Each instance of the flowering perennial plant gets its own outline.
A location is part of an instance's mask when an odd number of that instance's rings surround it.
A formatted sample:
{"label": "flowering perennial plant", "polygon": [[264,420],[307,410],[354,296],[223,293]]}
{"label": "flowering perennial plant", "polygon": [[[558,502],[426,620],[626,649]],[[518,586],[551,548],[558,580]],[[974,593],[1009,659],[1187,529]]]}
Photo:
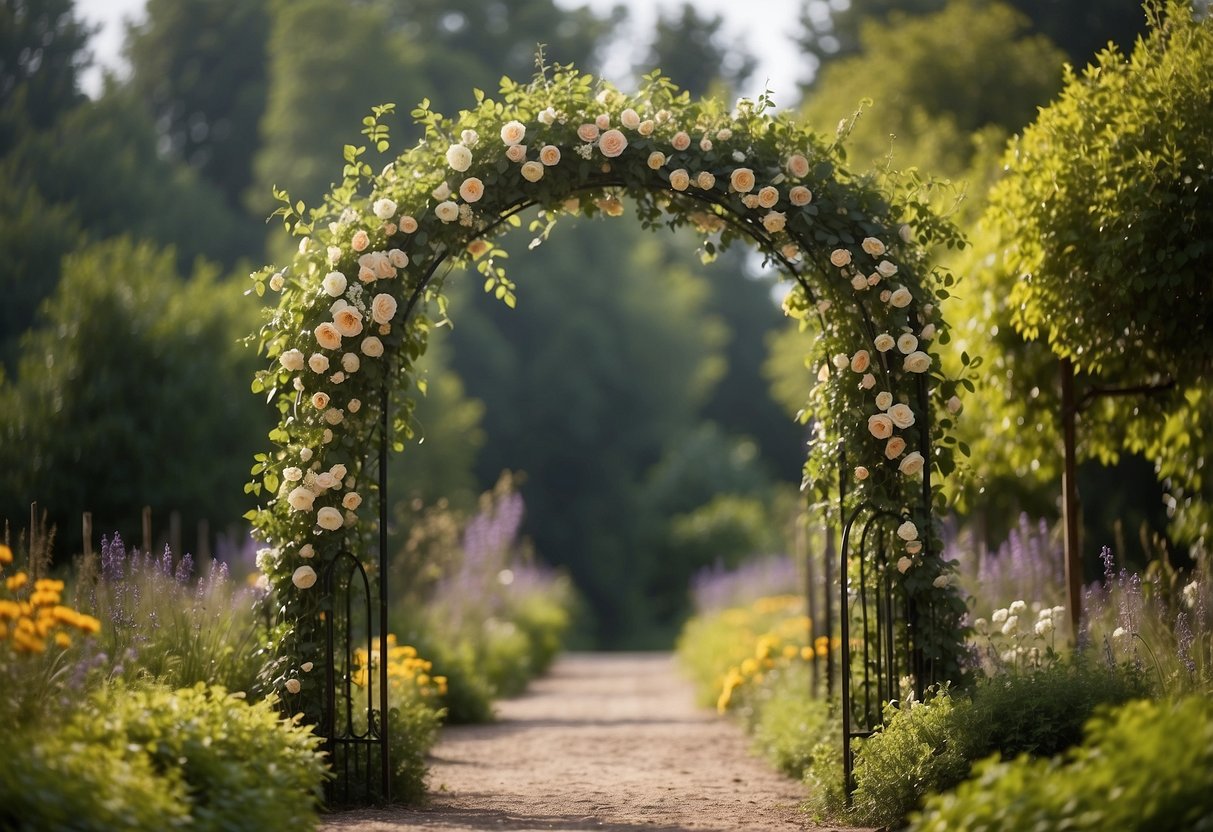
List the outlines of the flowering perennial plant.
{"label": "flowering perennial plant", "polygon": [[[411,371],[435,322],[447,313],[441,285],[448,265],[471,264],[484,276],[484,289],[513,307],[516,287],[500,265],[506,254],[493,241],[529,207],[539,211],[531,227],[540,243],[562,214],[619,216],[629,196],[644,228],[693,226],[705,234],[704,257],[739,239],[749,240],[792,281],[784,310],[817,333],[816,376],[804,417],[816,420],[805,482],[822,495],[836,479],[840,451],[856,469],[849,491],[853,506],[867,502],[905,515],[898,543],[912,562],[900,579],[913,597],[938,609],[939,632],[918,634],[929,656],[945,668],[958,652],[956,625],[963,610],[953,589],[936,581],[946,568],[936,556],[922,478],[953,471],[949,402],[965,382],[943,377],[933,345],[948,338],[938,307],[952,278],[929,269],[927,247],[960,244],[954,226],[932,213],[920,182],[853,175],[845,169],[840,141],[823,138],[785,114],[770,115],[767,95],[731,109],[714,100],[694,101],[657,73],[646,77],[638,92],[628,95],[571,67],[542,68],[528,85],[503,79],[499,101],[476,90],[476,107],[450,120],[422,104],[411,113],[426,133],[418,144],[371,166],[366,146],[346,146],[344,180],[313,210],[279,192],[281,218],[299,243],[294,261],[252,274],[255,293],[280,292],[280,302],[261,331],[261,348],[269,363],[252,385],[277,405],[282,420],[269,436],[274,449],[257,457],[247,489],[263,498],[261,508],[248,515],[268,550],[261,563],[271,589],[270,603],[279,623],[265,680],[311,719],[318,718],[319,686],[303,684],[297,694],[284,688],[302,663],[322,659],[319,632],[324,568],[342,551],[364,552],[375,528],[366,509],[379,500],[363,466],[390,394],[397,391],[389,437],[397,448],[411,435],[412,391],[425,391]],[[368,145],[381,155],[390,147],[385,104],[364,121]]]}

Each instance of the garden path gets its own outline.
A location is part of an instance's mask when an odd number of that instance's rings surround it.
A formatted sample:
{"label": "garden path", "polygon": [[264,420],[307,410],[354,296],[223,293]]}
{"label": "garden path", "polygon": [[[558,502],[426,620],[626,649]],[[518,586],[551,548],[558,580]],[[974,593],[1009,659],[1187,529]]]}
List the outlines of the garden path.
{"label": "garden path", "polygon": [[446,727],[434,751],[429,783],[432,799],[425,809],[386,808],[325,815],[324,832],[386,832],[403,829],[476,830],[752,830],[756,832],[786,832],[810,828],[795,807],[804,798],[803,788],[748,752],[748,741],[736,725],[694,705],[692,687],[679,676],[671,654],[567,654],[523,696],[499,703],[499,721],[491,725]]}

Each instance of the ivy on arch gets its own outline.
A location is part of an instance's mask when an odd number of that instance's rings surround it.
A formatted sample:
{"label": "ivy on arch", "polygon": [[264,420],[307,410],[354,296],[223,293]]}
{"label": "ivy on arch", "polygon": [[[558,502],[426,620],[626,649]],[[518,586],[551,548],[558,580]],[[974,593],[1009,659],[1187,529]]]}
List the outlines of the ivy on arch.
{"label": "ivy on arch", "polygon": [[[503,79],[498,101],[475,90],[476,106],[452,119],[433,112],[425,100],[411,114],[425,132],[419,143],[392,157],[386,117],[395,107],[379,107],[363,122],[367,145],[346,147],[343,178],[315,209],[276,192],[286,229],[298,238],[298,251],[289,264],[253,273],[255,294],[281,293],[259,337],[268,364],[253,380],[253,392],[266,394],[282,417],[269,436],[273,449],[257,456],[248,489],[263,501],[248,517],[264,546],[258,554],[274,625],[263,682],[314,723],[319,720],[323,684],[317,672],[325,658],[321,624],[327,602],[316,580],[341,554],[373,551],[379,528],[372,507],[379,496],[367,459],[383,424],[397,450],[412,436],[413,397],[426,391],[413,369],[431,330],[447,313],[442,283],[455,265],[473,266],[482,276],[485,290],[513,307],[516,287],[501,265],[507,254],[494,242],[528,209],[537,208],[535,245],[567,214],[618,216],[629,196],[644,228],[691,226],[703,234],[705,257],[741,239],[757,247],[791,283],[783,309],[815,337],[806,372],[807,403],[801,417],[814,425],[804,484],[825,503],[845,458],[846,512],[870,505],[899,515],[897,577],[911,599],[934,610],[915,637],[945,677],[957,673],[963,610],[929,521],[944,499],[930,477],[952,473],[955,443],[948,434],[964,380],[943,377],[934,346],[948,337],[938,309],[952,278],[930,267],[928,249],[960,244],[955,227],[932,211],[920,180],[848,172],[841,139],[820,136],[785,113],[774,114],[768,94],[730,109],[715,99],[695,101],[655,71],[630,95],[574,67],[542,68],[527,85]],[[383,158],[379,171],[367,161],[369,147]]]}

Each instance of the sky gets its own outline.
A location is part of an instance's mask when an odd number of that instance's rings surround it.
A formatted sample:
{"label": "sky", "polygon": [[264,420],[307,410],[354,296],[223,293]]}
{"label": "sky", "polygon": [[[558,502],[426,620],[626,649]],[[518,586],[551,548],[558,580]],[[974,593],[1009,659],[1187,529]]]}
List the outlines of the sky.
{"label": "sky", "polygon": [[[740,94],[753,98],[762,93],[765,83],[773,90],[776,104],[791,106],[798,100],[797,86],[806,76],[804,63],[796,50],[792,39],[798,29],[799,0],[695,0],[695,8],[703,15],[722,14],[728,36],[742,40],[759,62],[759,68]],[[124,19],[138,19],[142,14],[146,0],[77,0],[77,8],[83,18],[102,27],[92,44],[96,65],[84,78],[85,91],[94,96],[101,89],[101,67],[121,72],[121,52]],[[641,60],[659,10],[676,11],[684,0],[556,0],[557,5],[567,7],[588,5],[603,14],[620,2],[629,8],[630,24],[639,34],[635,37],[622,37],[619,42],[635,44],[634,54],[621,54],[606,61],[605,76],[619,83],[629,67]]]}

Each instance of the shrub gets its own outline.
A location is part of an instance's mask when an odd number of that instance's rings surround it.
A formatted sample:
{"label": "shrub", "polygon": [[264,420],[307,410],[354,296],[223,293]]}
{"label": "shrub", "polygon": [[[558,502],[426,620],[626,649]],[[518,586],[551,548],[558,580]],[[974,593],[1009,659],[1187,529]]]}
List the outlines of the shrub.
{"label": "shrub", "polygon": [[755,699],[749,726],[756,748],[776,765],[779,770],[797,779],[802,778],[811,764],[814,747],[828,736],[835,740],[840,729],[838,718],[827,701],[810,695],[812,682],[808,668],[802,664],[789,666],[772,674]]}
{"label": "shrub", "polygon": [[1177,702],[1136,701],[1090,721],[1084,744],[1065,756],[1044,760],[1022,756],[1005,763],[991,758],[978,766],[975,776],[951,793],[930,798],[923,813],[913,821],[916,832],[940,832],[957,829],[979,832],[1013,829],[1058,830],[1213,830],[1213,700],[1195,695]]}

